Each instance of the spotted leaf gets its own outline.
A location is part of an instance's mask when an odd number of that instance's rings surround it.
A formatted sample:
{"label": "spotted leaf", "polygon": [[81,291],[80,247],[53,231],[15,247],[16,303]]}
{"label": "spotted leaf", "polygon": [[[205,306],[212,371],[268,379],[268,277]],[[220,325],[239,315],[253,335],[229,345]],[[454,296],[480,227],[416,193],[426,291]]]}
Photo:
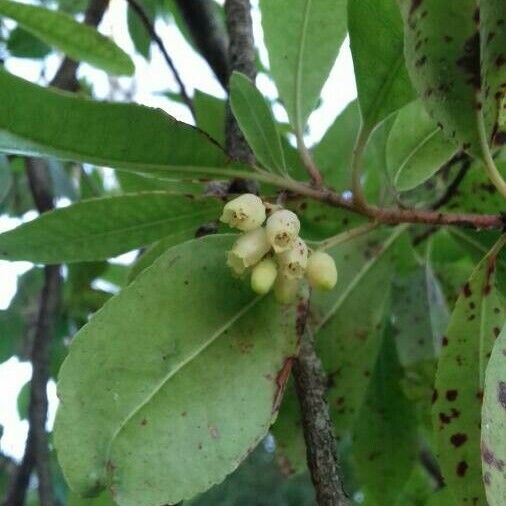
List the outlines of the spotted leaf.
{"label": "spotted leaf", "polygon": [[485,369],[494,343],[504,322],[504,311],[495,287],[496,256],[500,243],[480,262],[464,287],[458,299],[443,341],[443,346],[437,370],[433,409],[433,422],[436,435],[436,449],[444,477],[457,504],[469,504],[487,506],[481,475],[480,444],[480,413],[482,401]]}

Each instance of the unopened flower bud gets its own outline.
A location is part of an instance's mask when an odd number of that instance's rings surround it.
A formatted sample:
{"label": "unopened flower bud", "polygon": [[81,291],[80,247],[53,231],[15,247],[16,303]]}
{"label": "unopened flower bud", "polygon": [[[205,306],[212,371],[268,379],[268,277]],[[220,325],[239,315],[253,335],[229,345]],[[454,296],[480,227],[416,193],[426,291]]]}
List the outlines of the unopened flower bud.
{"label": "unopened flower bud", "polygon": [[220,221],[229,225],[242,231],[251,231],[260,227],[266,219],[266,212],[265,207],[262,201],[258,196],[251,194],[243,194],[227,203],[224,207]]}
{"label": "unopened flower bud", "polygon": [[267,220],[266,229],[267,235],[276,253],[280,253],[289,249],[292,248],[298,236],[300,229],[300,223],[298,217],[292,212],[288,210],[281,210],[273,213]]}
{"label": "unopened flower bud", "polygon": [[336,284],[338,275],[336,265],[334,259],[326,253],[319,251],[315,251],[309,258],[307,265],[306,276],[311,287],[324,290],[331,290]]}
{"label": "unopened flower bud", "polygon": [[284,275],[290,278],[299,279],[303,277],[306,270],[308,258],[308,250],[307,246],[303,240],[299,238],[297,238],[292,249],[285,251],[278,256],[280,268]]}
{"label": "unopened flower bud", "polygon": [[277,301],[282,304],[290,304],[295,302],[298,293],[299,285],[299,279],[290,278],[280,273],[276,279],[274,286],[274,294]]}
{"label": "unopened flower bud", "polygon": [[248,232],[239,237],[233,246],[232,250],[228,251],[228,259],[227,263],[237,275],[241,275],[247,268],[257,264],[270,249],[270,245],[263,227],[258,229]]}
{"label": "unopened flower bud", "polygon": [[254,292],[260,295],[266,295],[272,288],[277,276],[277,265],[273,259],[268,258],[257,264],[253,269],[251,276],[251,287]]}

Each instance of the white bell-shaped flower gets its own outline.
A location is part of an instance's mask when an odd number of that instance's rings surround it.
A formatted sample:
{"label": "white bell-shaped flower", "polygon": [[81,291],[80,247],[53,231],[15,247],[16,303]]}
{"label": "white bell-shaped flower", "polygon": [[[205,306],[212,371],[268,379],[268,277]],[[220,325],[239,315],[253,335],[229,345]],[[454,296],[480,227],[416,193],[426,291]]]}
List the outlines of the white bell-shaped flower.
{"label": "white bell-shaped flower", "polygon": [[231,227],[247,232],[259,228],[265,220],[266,216],[266,210],[262,201],[258,196],[251,194],[243,194],[227,203],[224,207],[220,221],[227,224]]}
{"label": "white bell-shaped flower", "polygon": [[320,251],[315,251],[309,258],[307,264],[306,275],[310,286],[316,289],[326,290],[330,290],[334,288],[337,282],[338,275],[336,265],[334,259],[327,253]]}
{"label": "white bell-shaped flower", "polygon": [[278,258],[281,272],[287,277],[295,279],[299,279],[303,277],[306,270],[308,259],[308,250],[307,246],[303,240],[299,238],[296,238],[294,246],[290,249],[279,254]]}
{"label": "white bell-shaped flower", "polygon": [[260,295],[266,295],[272,288],[276,279],[278,270],[276,262],[271,257],[263,260],[253,268],[251,276],[251,287],[254,292]]}
{"label": "white bell-shaped flower", "polygon": [[275,212],[268,218],[266,226],[267,235],[276,253],[280,253],[288,250],[292,248],[298,236],[300,229],[300,223],[296,214],[288,210],[284,209]]}
{"label": "white bell-shaped flower", "polygon": [[262,258],[271,248],[264,228],[260,228],[246,233],[239,237],[228,254],[227,264],[236,274],[241,275],[247,268],[257,264]]}

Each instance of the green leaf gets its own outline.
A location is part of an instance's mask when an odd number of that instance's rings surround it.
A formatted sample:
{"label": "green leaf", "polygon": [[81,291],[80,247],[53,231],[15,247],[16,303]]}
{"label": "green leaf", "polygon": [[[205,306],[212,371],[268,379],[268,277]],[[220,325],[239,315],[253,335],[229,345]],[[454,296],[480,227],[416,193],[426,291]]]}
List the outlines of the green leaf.
{"label": "green leaf", "polygon": [[406,61],[411,78],[430,115],[441,127],[445,135],[464,149],[481,153],[477,121],[480,99],[479,34],[476,21],[477,4],[476,0],[425,0],[421,3],[410,0],[399,0],[405,24]]}
{"label": "green leaf", "polygon": [[69,497],[68,506],[115,506],[116,504],[110,497],[107,493],[103,493],[95,498],[82,498],[78,495],[72,492]]}
{"label": "green leaf", "polygon": [[505,315],[495,287],[495,267],[498,245],[477,266],[468,282],[464,286],[454,309],[449,326],[443,341],[443,346],[437,370],[433,409],[433,422],[436,434],[436,442],[438,457],[445,480],[458,505],[466,503],[487,506],[481,474],[480,443],[480,413],[482,401],[485,368],[494,342],[504,322]]}
{"label": "green leaf", "polygon": [[60,50],[73,59],[86,62],[113,74],[126,75],[132,75],[135,69],[130,57],[125,53],[109,39],[99,33],[93,28],[87,25],[77,22],[67,14],[37,6],[18,3],[10,0],[0,0],[0,16],[4,16],[15,20],[25,29],[49,45]]}
{"label": "green leaf", "polygon": [[[129,4],[127,11],[127,21],[129,33],[136,50],[145,58],[149,59],[151,43],[152,39],[145,26],[135,11],[134,11]],[[156,13],[156,4],[151,0],[145,0],[142,5],[144,12],[147,16],[150,22],[154,24]]]}
{"label": "green leaf", "polygon": [[329,378],[328,399],[335,426],[336,435],[341,438],[350,430],[364,399],[381,343],[382,328],[389,301],[389,288],[392,275],[394,246],[402,232],[402,228],[386,234],[382,231],[372,233],[337,246],[329,251],[336,262],[340,278],[336,289],[330,294],[313,294],[311,326],[315,332],[317,349]]}
{"label": "green leaf", "polygon": [[266,168],[282,174],[286,169],[283,151],[278,130],[270,106],[251,80],[243,74],[234,71],[230,80],[230,100],[233,113],[248,143],[259,162]]}
{"label": "green leaf", "polygon": [[193,100],[196,117],[196,124],[200,129],[208,134],[222,146],[225,146],[225,101],[196,89]]}
{"label": "green leaf", "polygon": [[383,343],[369,387],[365,401],[357,416],[357,422],[354,428],[352,452],[356,475],[365,492],[366,497],[371,496],[378,505],[394,504],[408,481],[417,458],[418,448],[415,413],[413,407],[402,391],[401,386],[403,371],[399,363],[395,345],[391,335],[392,329],[387,326]]}
{"label": "green leaf", "polygon": [[276,452],[279,465],[284,475],[291,476],[301,473],[307,470],[306,447],[302,430],[302,426],[299,402],[293,382],[289,382],[277,419],[271,430],[276,442]]}
{"label": "green leaf", "polygon": [[313,153],[315,161],[321,172],[327,185],[329,185],[339,192],[345,191],[351,189],[351,164],[354,144],[360,128],[360,113],[357,101],[353,101],[342,112],[327,131],[318,145],[314,148]]}
{"label": "green leaf", "polygon": [[[463,180],[459,185],[458,190],[449,202],[443,209],[458,212],[466,211],[481,214],[500,214],[504,209],[504,197],[498,192],[496,187],[489,180],[482,166],[478,162],[473,164]],[[506,162],[501,161],[496,164],[502,173],[506,175]]]}
{"label": "green leaf", "polygon": [[486,127],[491,136],[492,142],[499,146],[505,144],[506,124],[506,88],[504,84],[506,80],[506,25],[504,17],[504,3],[500,0],[480,1],[481,58],[482,68],[482,80],[486,91],[483,110]]}
{"label": "green leaf", "polygon": [[359,100],[365,131],[371,131],[392,113],[411,101],[415,98],[405,66],[403,50],[403,26],[399,11],[393,0],[349,0],[348,7],[348,25]]}
{"label": "green leaf", "polygon": [[38,59],[43,58],[51,52],[51,48],[46,44],[26,30],[19,26],[10,32],[8,41],[7,42],[7,48],[11,56],[22,58],[31,58]]}
{"label": "green leaf", "polygon": [[38,263],[63,263],[106,259],[150,243],[170,234],[176,234],[194,229],[201,224],[218,217],[223,203],[213,198],[194,198],[179,194],[157,192],[149,193],[143,193],[87,200],[43,214],[38,218],[0,235],[0,258],[12,260],[26,260]]}
{"label": "green leaf", "polygon": [[296,353],[295,310],[274,304],[271,296],[262,299],[254,296],[247,283],[233,277],[225,263],[227,249],[231,247],[235,236],[209,236],[171,248],[132,283],[105,305],[75,337],[60,372],[58,391],[61,401],[55,424],[55,442],[60,462],[72,489],[81,494],[89,494],[107,487],[120,506],[151,506],[155,504],[173,504],[192,497],[219,482],[236,467],[264,436],[276,414],[288,374],[292,356]]}
{"label": "green leaf", "polygon": [[197,228],[195,228],[172,234],[156,242],[149,247],[140,255],[132,266],[128,274],[127,281],[129,283],[135,279],[143,270],[153,264],[153,262],[169,249],[169,248],[190,240],[196,237]]}
{"label": "green leaf", "polygon": [[506,446],[504,436],[506,425],[506,381],[505,377],[506,337],[506,326],[502,330],[494,346],[486,372],[484,398],[482,414],[482,440],[481,447],[482,455],[483,477],[488,502],[488,506],[503,506],[506,496],[506,477],[504,473],[504,462],[506,462]]}
{"label": "green leaf", "polygon": [[17,401],[17,407],[18,415],[21,420],[27,420],[28,418],[30,398],[31,384],[30,380],[23,385],[18,394]]}
{"label": "green leaf", "polygon": [[292,126],[298,134],[302,134],[308,117],[316,104],[323,86],[334,63],[346,33],[346,0],[261,0],[262,25],[272,73]]}
{"label": "green leaf", "polygon": [[160,110],[132,104],[112,103],[102,103],[67,95],[57,91],[40,87],[0,70],[0,151],[12,152],[26,155],[54,157],[141,172],[160,172],[193,175],[228,175],[231,171],[225,168],[229,161],[223,150],[199,130],[176,120]]}
{"label": "green leaf", "polygon": [[398,114],[389,136],[387,147],[387,164],[388,170],[393,177],[395,186],[398,191],[405,191],[412,190],[426,181],[432,176],[449,160],[457,153],[458,148],[447,140],[440,128],[436,125],[427,113],[420,101],[415,101],[402,109]]}

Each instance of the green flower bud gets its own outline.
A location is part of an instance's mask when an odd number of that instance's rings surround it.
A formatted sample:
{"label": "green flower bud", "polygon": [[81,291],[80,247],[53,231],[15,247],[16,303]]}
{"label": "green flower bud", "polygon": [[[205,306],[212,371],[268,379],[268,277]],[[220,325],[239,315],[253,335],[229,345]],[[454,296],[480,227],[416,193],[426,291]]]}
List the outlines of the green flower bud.
{"label": "green flower bud", "polygon": [[319,251],[315,251],[309,258],[307,265],[306,275],[310,286],[316,289],[329,290],[333,289],[337,282],[338,275],[336,265],[334,260],[331,256],[324,252]]}
{"label": "green flower bud", "polygon": [[292,248],[298,236],[300,229],[300,223],[298,217],[292,212],[288,210],[281,210],[275,212],[267,219],[266,230],[268,238],[277,254],[288,250]]}
{"label": "green flower bud", "polygon": [[275,282],[277,275],[277,267],[276,262],[272,259],[268,258],[257,264],[253,269],[251,277],[251,287],[254,292],[260,295],[265,295],[271,290]]}
{"label": "green flower bud", "polygon": [[258,263],[271,247],[263,227],[258,229],[248,232],[239,237],[228,254],[227,264],[235,273],[239,275],[243,274],[246,269]]}
{"label": "green flower bud", "polygon": [[229,202],[225,205],[220,220],[232,227],[246,232],[254,230],[260,227],[266,219],[266,212],[265,207],[262,201],[258,196],[251,194],[243,194]]}
{"label": "green flower bud", "polygon": [[299,286],[299,280],[297,279],[287,277],[280,273],[276,279],[274,286],[274,292],[275,298],[279,303],[284,304],[292,304],[296,299],[298,294]]}
{"label": "green flower bud", "polygon": [[278,255],[280,269],[285,276],[295,279],[299,279],[303,277],[306,270],[308,258],[308,250],[307,246],[303,240],[299,238],[297,238],[292,249],[283,252]]}

